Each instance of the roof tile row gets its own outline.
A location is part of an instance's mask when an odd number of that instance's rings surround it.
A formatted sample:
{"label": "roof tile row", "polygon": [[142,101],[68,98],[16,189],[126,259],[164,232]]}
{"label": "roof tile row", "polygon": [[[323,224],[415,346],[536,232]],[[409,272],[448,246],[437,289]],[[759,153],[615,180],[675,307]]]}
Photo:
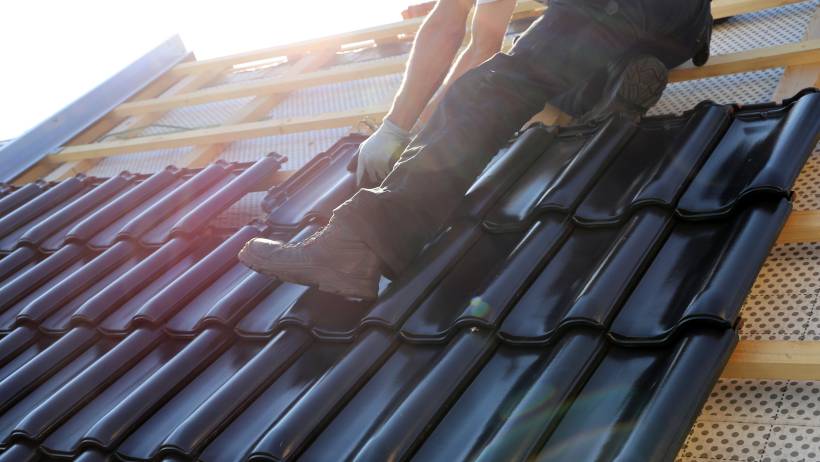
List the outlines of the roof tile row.
{"label": "roof tile row", "polygon": [[95,185],[100,180],[80,175],[66,180],[48,189],[38,184],[28,185],[1,199],[0,210],[9,210],[0,220],[0,252],[11,253],[23,247],[32,248],[46,253],[55,252],[67,244],[80,244],[94,250],[108,249],[120,241],[129,240],[146,247],[158,247],[168,241],[172,235],[199,233],[206,223],[247,193],[252,191],[282,165],[283,158],[273,155],[264,158],[243,171],[235,164],[218,162],[194,174],[188,170],[169,167],[147,178],[125,172]]}
{"label": "roof tile row", "polygon": [[[820,132],[820,93],[808,92],[781,106],[735,107],[704,103],[683,116],[645,119],[638,124],[616,117],[602,127],[529,128],[499,155],[472,187],[454,219],[399,280],[382,282],[381,297],[374,305],[343,299],[301,286],[279,283],[239,266],[235,253],[248,238],[261,235],[298,240],[312,233],[356,188],[348,166],[362,137],[344,139],[267,197],[268,223],[253,222],[224,240],[206,231],[208,219],[251,188],[240,177],[188,188],[180,210],[157,201],[128,235],[117,229],[102,252],[88,244],[111,220],[78,238],[54,239],[63,245],[47,256],[42,248],[17,239],[0,264],[3,335],[0,346],[0,462],[46,455],[79,459],[260,460],[671,460],[736,342],[738,310],[789,211],[791,184]],[[54,222],[62,230],[88,212],[77,212]]]}

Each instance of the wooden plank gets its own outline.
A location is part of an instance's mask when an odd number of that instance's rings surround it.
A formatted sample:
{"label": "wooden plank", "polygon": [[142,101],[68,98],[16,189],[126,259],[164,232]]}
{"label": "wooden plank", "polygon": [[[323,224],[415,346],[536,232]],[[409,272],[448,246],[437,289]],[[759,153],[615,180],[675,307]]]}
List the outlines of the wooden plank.
{"label": "wooden plank", "polygon": [[801,42],[772,47],[762,48],[735,53],[713,56],[706,65],[699,67],[694,66],[690,63],[680,66],[670,72],[670,82],[698,79],[728,74],[753,71],[776,67],[820,63],[820,38]]}
{"label": "wooden plank", "polygon": [[37,181],[46,177],[57,168],[61,165],[47,157],[30,168],[23,174],[14,179],[12,184],[20,186]]}
{"label": "wooden plank", "polygon": [[[216,101],[243,97],[282,94],[309,87],[344,82],[372,77],[405,72],[407,56],[398,56],[381,60],[350,65],[302,74],[287,74],[283,76],[224,85],[203,90],[145,100],[125,103],[111,111],[118,116],[133,115]],[[513,37],[506,37],[501,50],[508,51],[513,45]]]}
{"label": "wooden plank", "polygon": [[533,123],[540,123],[546,125],[568,125],[573,118],[556,107],[548,104],[543,110],[531,118],[524,126],[525,127]]}
{"label": "wooden plank", "polygon": [[[340,127],[341,121],[348,121],[357,114],[369,115],[375,118],[382,118],[385,112],[384,108],[367,108],[349,112],[265,122],[187,131],[180,133],[143,137],[139,139],[90,144],[81,146],[69,146],[53,156],[58,159],[73,160],[103,157],[114,154],[210,143],[218,143],[259,136],[266,136],[300,131],[301,126],[305,130]],[[671,80],[676,81],[701,78],[725,73],[746,71],[793,64],[820,63],[820,39],[809,41],[713,57],[709,65],[699,68],[683,67],[673,70],[670,74]]]}
{"label": "wooden plank", "polygon": [[[95,159],[83,161],[79,163],[62,164],[46,157],[24,174],[15,179],[14,184],[20,185],[32,182],[42,178],[52,181],[58,181],[90,169],[99,161]],[[72,139],[67,145],[82,145],[94,142],[123,122],[126,117],[117,117],[109,113],[99,119],[93,124]],[[128,101],[157,98],[179,81],[180,77],[167,72],[148,84],[141,90],[131,97]],[[189,62],[195,59],[193,53],[189,53],[183,60]]]}
{"label": "wooden plank", "polygon": [[[808,87],[816,87],[820,86],[820,64],[813,64],[811,65],[802,65],[790,66],[786,68],[779,84],[773,96],[773,101],[781,101],[786,98],[793,96],[801,90]],[[815,11],[813,17],[806,30],[803,40],[820,39],[820,5]]]}
{"label": "wooden plank", "polygon": [[[224,69],[211,69],[204,72],[188,76],[176,86],[170,89],[165,95],[169,97],[198,90],[212,82],[224,73]],[[118,137],[125,138],[132,138],[136,137],[141,133],[141,129],[149,126],[163,117],[166,113],[154,111],[152,112],[139,115],[128,120],[127,124],[122,126],[123,133]],[[120,116],[124,114],[118,114],[115,108],[113,112],[115,116]]]}
{"label": "wooden plank", "polygon": [[739,343],[722,374],[726,378],[813,380],[820,380],[820,342],[812,341],[754,341],[744,340]]}
{"label": "wooden plank", "polygon": [[715,19],[720,19],[771,8],[778,7],[799,2],[804,0],[721,0],[712,2],[712,14]]}
{"label": "wooden plank", "polygon": [[[255,98],[230,117],[223,125],[231,125],[256,121],[262,118],[288,97],[288,93],[280,93],[270,96],[259,96]],[[176,165],[183,167],[197,168],[203,167],[214,160],[227,148],[228,144],[224,143],[197,146]],[[325,50],[303,57],[288,69],[288,77],[317,69],[328,63],[335,55],[335,50]]]}
{"label": "wooden plank", "polygon": [[[177,107],[234,98],[284,93],[307,87],[353,80],[395,73],[403,72],[406,65],[406,57],[401,56],[390,59],[347,66],[336,69],[330,69],[297,76],[272,78],[226,85],[210,89],[122,104],[112,112],[118,116],[142,114],[154,111],[167,110]],[[729,2],[737,3],[732,10],[740,11],[753,10],[760,3],[768,4],[773,2],[761,2],[750,0]],[[504,49],[510,49],[512,41],[508,39]],[[779,0],[776,6],[792,2]],[[718,2],[719,5],[726,2]]]}
{"label": "wooden plank", "polygon": [[[181,82],[166,91],[166,95],[173,95],[199,89],[221,76],[222,70],[209,70],[204,72],[184,77]],[[73,176],[79,173],[88,171],[98,164],[103,159],[97,158],[63,163],[45,178],[49,181],[59,181]],[[142,130],[163,117],[166,112],[155,112],[136,116],[128,119],[127,123],[120,125],[115,125],[112,129],[118,126],[123,130],[129,130],[119,135],[124,138],[133,138],[140,134]],[[126,117],[111,112],[107,116],[114,121],[122,120]]]}
{"label": "wooden plank", "polygon": [[195,145],[222,143],[248,138],[285,134],[318,129],[343,127],[353,125],[366,118],[380,122],[389,110],[389,105],[384,105],[316,116],[298,117],[200,129],[174,133],[142,137],[137,139],[123,140],[79,146],[67,147],[57,153],[50,156],[54,161],[65,161],[97,158],[120,154],[150,150]]}
{"label": "wooden plank", "polygon": [[820,211],[794,211],[791,214],[777,240],[778,244],[802,242],[820,242]]}
{"label": "wooden plank", "polygon": [[341,82],[400,72],[404,71],[406,64],[406,59],[403,55],[395,58],[346,66],[335,69],[324,70],[302,74],[296,74],[290,73],[286,76],[225,85],[213,88],[181,94],[153,99],[122,104],[112,112],[118,116],[139,114],[163,110],[221,100],[252,96],[259,96],[281,94],[308,87]]}

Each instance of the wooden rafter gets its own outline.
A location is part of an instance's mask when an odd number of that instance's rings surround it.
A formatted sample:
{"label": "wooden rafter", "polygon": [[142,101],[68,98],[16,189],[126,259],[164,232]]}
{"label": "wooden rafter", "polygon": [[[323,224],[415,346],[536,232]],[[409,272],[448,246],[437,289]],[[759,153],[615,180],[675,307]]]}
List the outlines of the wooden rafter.
{"label": "wooden rafter", "polygon": [[[241,108],[226,121],[224,125],[231,125],[256,121],[262,118],[283,101],[287,98],[287,93],[278,93],[270,96],[258,96]],[[195,168],[202,167],[211,162],[221,154],[227,147],[227,143],[217,143],[217,144],[197,146],[178,163],[179,166]],[[309,55],[302,58],[290,67],[286,74],[296,76],[304,72],[308,72],[319,68],[328,63],[335,55],[334,50],[324,50]]]}
{"label": "wooden rafter", "polygon": [[741,341],[736,348],[721,376],[729,378],[779,379],[800,380],[820,380],[820,342],[812,341]]}
{"label": "wooden rafter", "polygon": [[674,69],[670,74],[670,82],[686,80],[691,80],[735,73],[746,72],[770,68],[779,67],[820,63],[820,39],[815,39],[800,42],[721,55],[711,57],[708,63],[700,68],[689,63]]}
{"label": "wooden rafter", "polygon": [[[773,96],[773,101],[780,101],[794,95],[802,89],[807,87],[820,86],[820,64],[811,64],[809,65],[800,65],[790,66],[785,69],[783,76]],[[809,25],[807,27],[803,40],[820,39],[820,6],[818,6]]]}
{"label": "wooden rafter", "polygon": [[[124,124],[118,124],[110,129],[120,126],[125,132],[121,136],[125,138],[135,138],[147,127],[164,116],[165,112],[152,112],[127,119],[127,117],[113,112],[106,116],[115,120],[128,121]],[[171,96],[199,89],[216,79],[222,74],[222,70],[209,70],[204,72],[187,76],[174,86],[164,93]],[[103,160],[99,159],[86,159],[63,163],[45,178],[50,181],[59,181],[89,170]],[[70,145],[76,145],[73,141]]]}
{"label": "wooden rafter", "polygon": [[97,158],[126,153],[167,148],[228,142],[242,139],[285,134],[311,130],[351,126],[366,118],[379,122],[388,111],[389,106],[379,106],[336,113],[327,113],[319,116],[301,117],[247,123],[218,127],[198,129],[182,132],[142,137],[137,139],[123,140],[72,147],[68,147],[51,157],[57,160],[66,161]]}
{"label": "wooden rafter", "polygon": [[820,242],[820,211],[794,211],[790,216],[781,233],[778,238],[777,243],[781,244],[803,242]]}

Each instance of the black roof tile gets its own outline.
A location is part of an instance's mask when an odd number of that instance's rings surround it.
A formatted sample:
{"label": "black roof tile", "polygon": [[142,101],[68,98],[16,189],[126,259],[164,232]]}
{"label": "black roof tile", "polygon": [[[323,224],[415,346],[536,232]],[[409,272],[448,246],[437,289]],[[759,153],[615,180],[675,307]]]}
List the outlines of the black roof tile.
{"label": "black roof tile", "polygon": [[238,264],[235,254],[246,240],[259,235],[297,241],[312,233],[354,190],[356,179],[348,167],[363,136],[346,137],[269,194],[267,223],[255,222],[224,235],[208,227],[212,219],[276,171],[281,159],[273,155],[244,170],[221,162],[196,173],[170,168],[146,179],[126,174],[102,182],[79,177],[57,185],[38,184],[8,193],[0,202],[18,204],[0,219],[7,226],[5,255],[0,262],[0,460],[28,460],[43,455],[87,460],[387,460],[671,460],[735,344],[738,310],[790,210],[790,187],[819,132],[820,93],[807,92],[781,106],[734,107],[704,103],[682,116],[649,118],[637,123],[616,117],[602,127],[529,128],[499,154],[472,187],[450,224],[397,281],[382,280],[380,299],[371,305],[272,280]]}
{"label": "black roof tile", "polygon": [[763,105],[739,111],[735,114],[734,120],[718,146],[706,162],[680,201],[678,212],[685,216],[710,216],[728,212],[736,202],[755,192],[789,193],[790,189],[816,142],[816,136],[810,136],[820,130],[820,93],[813,91],[804,94],[795,101],[782,107],[774,105]]}
{"label": "black roof tile", "polygon": [[66,244],[72,243],[85,246],[92,250],[105,250],[121,241],[130,240],[144,247],[160,247],[174,235],[198,233],[214,218],[249,192],[261,190],[268,176],[280,168],[284,158],[277,155],[270,155],[246,168],[238,164],[230,164],[220,161],[198,172],[170,167],[146,178],[126,172],[104,181],[81,175],[66,180],[44,191],[45,185],[41,183],[28,185],[0,200],[0,210],[7,208],[12,211],[5,214],[0,213],[0,252],[10,253],[22,247],[28,247],[46,253],[56,252]]}
{"label": "black roof tile", "polygon": [[2,190],[3,194],[0,199],[0,214],[4,216],[20,207],[24,204],[43,193],[48,187],[47,183],[40,181],[27,184],[17,189],[12,189],[4,184]]}
{"label": "black roof tile", "polygon": [[[720,139],[731,121],[731,108],[710,103],[703,103],[686,117],[659,118],[644,122],[607,171],[605,176],[594,186],[578,208],[574,218],[581,224],[608,224],[618,222],[628,218],[633,208],[652,204],[670,208],[681,195],[685,186]],[[623,181],[628,177],[632,181]]]}
{"label": "black roof tile", "polygon": [[356,154],[359,145],[365,138],[358,135],[350,135],[337,142],[327,151],[316,156],[264,200],[263,207],[269,214],[268,221],[279,228],[296,230],[313,216],[329,217],[333,209],[355,192],[356,184],[355,178],[347,168]]}
{"label": "black roof tile", "polygon": [[94,185],[91,178],[80,175],[76,177],[67,179],[12,210],[0,218],[0,251],[10,252],[20,245],[19,239],[27,232],[65,206],[69,206],[73,200],[92,190]]}
{"label": "black roof tile", "polygon": [[645,339],[665,339],[686,323],[697,321],[724,323],[728,328],[736,321],[740,308],[790,211],[792,205],[784,198],[769,200],[738,210],[728,219],[710,222],[677,222],[617,316],[611,328],[613,338],[631,341],[641,341]]}

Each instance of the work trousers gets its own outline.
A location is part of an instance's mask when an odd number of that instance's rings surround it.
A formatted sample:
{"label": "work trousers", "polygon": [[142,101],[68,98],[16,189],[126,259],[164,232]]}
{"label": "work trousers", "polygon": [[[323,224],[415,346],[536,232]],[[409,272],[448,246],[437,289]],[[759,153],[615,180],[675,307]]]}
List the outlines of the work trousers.
{"label": "work trousers", "polygon": [[655,55],[671,69],[691,58],[701,45],[698,41],[711,18],[708,0],[552,0],[548,9],[520,38],[508,54],[500,53],[463,76],[452,85],[428,123],[412,141],[391,172],[378,187],[361,190],[334,211],[334,221],[353,230],[381,259],[390,278],[399,275],[436,234],[458,206],[470,186],[492,158],[529,119],[550,103],[573,115],[583,114],[599,100],[609,69],[632,54],[645,53]]}

